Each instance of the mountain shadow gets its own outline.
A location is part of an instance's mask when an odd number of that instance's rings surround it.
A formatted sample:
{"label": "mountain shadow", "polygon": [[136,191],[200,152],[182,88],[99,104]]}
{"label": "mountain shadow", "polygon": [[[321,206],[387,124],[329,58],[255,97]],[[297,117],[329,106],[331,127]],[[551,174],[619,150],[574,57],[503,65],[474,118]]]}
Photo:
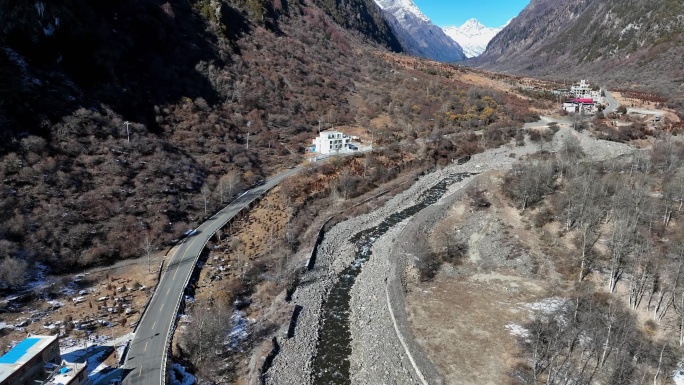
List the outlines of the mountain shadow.
{"label": "mountain shadow", "polygon": [[0,101],[0,122],[5,140],[22,132],[48,136],[46,127],[81,107],[101,111],[110,108],[129,120],[145,124],[151,132],[158,130],[154,117],[154,107],[176,102],[185,97],[193,99],[202,98],[212,105],[220,99],[210,82],[194,68],[201,62],[211,62],[221,65],[226,63],[216,52],[216,35],[208,32],[208,22],[199,12],[220,13],[223,24],[231,27],[226,32],[227,39],[236,39],[250,30],[250,23],[242,13],[224,4],[219,10],[197,7],[203,3],[193,3],[180,0],[125,0],[114,2],[94,2],[83,0],[67,0],[61,3],[6,1],[0,7],[0,93],[9,96]]}

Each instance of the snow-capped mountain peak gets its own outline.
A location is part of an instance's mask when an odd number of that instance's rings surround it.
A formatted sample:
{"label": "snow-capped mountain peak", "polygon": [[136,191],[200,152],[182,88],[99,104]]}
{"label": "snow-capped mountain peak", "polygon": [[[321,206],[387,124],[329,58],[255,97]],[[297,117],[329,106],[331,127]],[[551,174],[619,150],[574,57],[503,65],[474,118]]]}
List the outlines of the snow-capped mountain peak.
{"label": "snow-capped mountain peak", "polygon": [[401,19],[401,15],[410,14],[424,21],[428,22],[431,20],[422,13],[412,0],[374,0],[380,7],[380,8],[393,14],[397,19]]}
{"label": "snow-capped mountain peak", "polygon": [[477,56],[483,53],[491,39],[509,23],[507,22],[503,27],[495,28],[487,27],[482,24],[476,19],[472,18],[459,27],[452,26],[443,28],[444,32],[461,46],[465,54],[469,58]]}
{"label": "snow-capped mountain peak", "polygon": [[468,20],[459,28],[457,28],[463,32],[470,31],[479,31],[484,29],[487,28],[476,19],[472,18]]}
{"label": "snow-capped mountain peak", "polygon": [[412,0],[373,0],[382,9],[383,15],[399,40],[405,52],[409,54],[443,62],[456,62],[465,59],[462,48],[439,27],[433,24],[420,10]]}

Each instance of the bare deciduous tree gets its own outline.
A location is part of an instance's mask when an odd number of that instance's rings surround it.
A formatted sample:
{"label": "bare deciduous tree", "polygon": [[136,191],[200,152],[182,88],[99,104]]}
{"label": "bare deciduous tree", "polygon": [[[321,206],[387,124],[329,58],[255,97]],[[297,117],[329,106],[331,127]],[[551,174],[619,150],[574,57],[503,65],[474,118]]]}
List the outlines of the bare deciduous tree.
{"label": "bare deciduous tree", "polygon": [[355,179],[351,172],[348,168],[345,168],[340,174],[338,178],[338,188],[342,194],[344,199],[348,199],[349,194],[355,189]]}
{"label": "bare deciduous tree", "polygon": [[239,172],[235,170],[232,170],[219,179],[219,195],[221,204],[223,204],[231,199],[235,193],[241,183],[241,177]]}
{"label": "bare deciduous tree", "polygon": [[374,160],[372,156],[372,153],[368,153],[364,156],[363,165],[363,176],[364,178],[368,176],[368,170],[372,167]]}
{"label": "bare deciduous tree", "polygon": [[219,303],[212,305],[206,301],[198,301],[193,304],[189,317],[193,321],[188,323],[184,332],[181,337],[180,343],[183,350],[199,370],[206,373],[210,373],[218,368],[213,364],[223,350],[225,338],[229,325],[230,311],[223,305]]}
{"label": "bare deciduous tree", "polygon": [[609,245],[610,249],[608,292],[614,293],[617,284],[624,272],[625,266],[627,263],[627,259],[631,251],[630,249],[632,244],[631,238],[633,234],[627,221],[623,220],[619,220],[614,223]]}
{"label": "bare deciduous tree", "polygon": [[204,215],[206,216],[208,213],[208,208],[209,202],[211,195],[211,191],[208,186],[207,187],[206,184],[201,188],[200,194],[201,193],[202,200],[204,209]]}
{"label": "bare deciduous tree", "polygon": [[513,198],[517,200],[523,212],[529,206],[538,203],[544,196],[552,191],[555,178],[555,167],[553,162],[549,161],[540,161],[532,163],[522,163],[516,164],[506,177],[506,192]]}
{"label": "bare deciduous tree", "polygon": [[26,261],[7,256],[0,263],[0,285],[9,288],[14,288],[23,285],[26,280],[26,271],[28,267],[28,263]]}
{"label": "bare deciduous tree", "polygon": [[593,248],[601,235],[600,226],[602,220],[605,214],[599,207],[593,206],[586,210],[578,226],[579,234],[579,238],[578,247],[580,251],[580,267],[578,277],[578,281],[582,281],[592,268],[596,254]]}

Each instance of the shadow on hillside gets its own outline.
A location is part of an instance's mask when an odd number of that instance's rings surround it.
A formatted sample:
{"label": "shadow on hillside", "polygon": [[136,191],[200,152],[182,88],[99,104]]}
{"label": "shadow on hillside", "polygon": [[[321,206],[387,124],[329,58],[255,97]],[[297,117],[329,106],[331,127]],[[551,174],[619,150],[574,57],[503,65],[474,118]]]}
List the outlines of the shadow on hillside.
{"label": "shadow on hillside", "polygon": [[[201,62],[225,64],[218,50],[222,45],[214,34],[207,32],[208,24],[199,13],[211,15],[212,9],[192,9],[191,3],[180,0],[126,0],[111,2],[68,0],[62,3],[46,5],[41,18],[32,3],[12,2],[8,12],[22,14],[25,18],[4,27],[5,36],[0,39],[0,123],[15,134],[24,131],[45,136],[49,134],[45,121],[55,122],[81,107],[100,110],[103,103],[128,120],[143,123],[151,130],[159,130],[155,121],[155,107],[175,103],[186,97],[192,99],[203,98],[210,104],[218,102],[220,97],[209,80],[196,67]],[[232,39],[250,31],[249,21],[237,10],[224,5],[222,22],[229,27],[227,36]],[[19,12],[23,6],[32,9],[23,13]]]}

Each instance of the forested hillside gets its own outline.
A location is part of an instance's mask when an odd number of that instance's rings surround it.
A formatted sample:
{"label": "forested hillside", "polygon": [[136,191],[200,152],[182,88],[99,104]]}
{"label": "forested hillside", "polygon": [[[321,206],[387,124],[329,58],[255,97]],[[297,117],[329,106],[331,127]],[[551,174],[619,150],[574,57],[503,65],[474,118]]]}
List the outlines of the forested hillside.
{"label": "forested hillside", "polygon": [[478,145],[461,145],[460,137],[440,139],[442,133],[467,134],[469,129],[515,127],[515,121],[534,118],[524,103],[514,97],[471,87],[437,73],[400,68],[377,53],[397,48],[396,39],[377,16],[377,8],[368,0],[313,4],[302,1],[152,1],[90,2],[74,0],[57,3],[6,1],[0,7],[0,71],[0,193],[0,256],[3,260],[2,287],[21,285],[24,263],[47,265],[53,271],[73,271],[73,267],[105,263],[141,254],[141,245],[148,236],[157,247],[169,244],[242,189],[288,165],[301,161],[304,150],[321,123],[325,127],[342,124],[360,126],[374,133],[377,143],[397,152],[413,150],[399,143],[433,137],[423,155],[431,159],[449,159],[449,154],[477,151]]}

